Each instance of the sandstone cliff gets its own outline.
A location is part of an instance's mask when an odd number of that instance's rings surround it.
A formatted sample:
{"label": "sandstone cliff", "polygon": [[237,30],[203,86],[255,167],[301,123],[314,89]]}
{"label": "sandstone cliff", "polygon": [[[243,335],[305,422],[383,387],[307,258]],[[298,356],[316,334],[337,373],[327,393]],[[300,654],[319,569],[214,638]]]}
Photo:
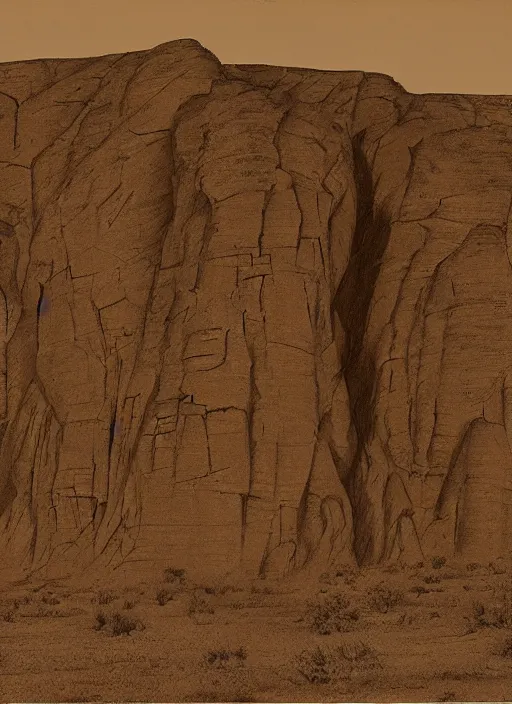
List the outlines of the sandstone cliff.
{"label": "sandstone cliff", "polygon": [[0,65],[0,550],[2,567],[60,575],[94,567],[150,571],[173,565],[198,574],[284,575],[301,570],[317,575],[346,564],[415,563],[433,555],[507,557],[512,536],[512,275],[508,235],[512,230],[512,97],[409,94],[388,76],[358,72],[330,72],[261,66],[224,66],[195,40],[179,40],[142,52],[74,60],[44,60]]}

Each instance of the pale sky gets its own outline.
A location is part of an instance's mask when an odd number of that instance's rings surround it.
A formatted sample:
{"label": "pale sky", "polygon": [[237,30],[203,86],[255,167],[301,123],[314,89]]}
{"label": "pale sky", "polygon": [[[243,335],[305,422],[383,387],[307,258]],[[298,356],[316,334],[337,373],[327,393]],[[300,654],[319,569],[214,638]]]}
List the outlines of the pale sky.
{"label": "pale sky", "polygon": [[198,40],[226,63],[257,63],[336,70],[364,70],[389,74],[411,92],[440,92],[512,94],[512,0],[109,0],[0,0],[0,62],[39,58],[93,56],[145,49],[177,38],[190,37]]}

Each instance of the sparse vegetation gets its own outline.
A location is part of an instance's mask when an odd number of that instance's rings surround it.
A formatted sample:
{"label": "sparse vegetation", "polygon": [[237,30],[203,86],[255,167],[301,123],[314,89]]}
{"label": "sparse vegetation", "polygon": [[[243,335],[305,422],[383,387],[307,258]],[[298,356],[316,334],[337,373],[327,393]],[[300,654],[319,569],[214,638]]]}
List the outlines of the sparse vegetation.
{"label": "sparse vegetation", "polygon": [[446,558],[444,557],[438,556],[434,556],[431,561],[431,565],[433,569],[440,569],[446,565]]}
{"label": "sparse vegetation", "polygon": [[132,600],[125,600],[125,601],[122,608],[124,609],[122,610],[129,610],[133,609],[136,605],[136,602]]}
{"label": "sparse vegetation", "polygon": [[456,694],[452,691],[446,691],[440,696],[438,701],[441,702],[454,702],[458,699],[457,698]]}
{"label": "sparse vegetation", "polygon": [[426,575],[423,581],[427,584],[437,584],[441,582],[441,577],[437,575]]}
{"label": "sparse vegetation", "polygon": [[11,623],[15,621],[15,614],[14,610],[9,610],[3,613],[3,619],[5,622],[9,622]]}
{"label": "sparse vegetation", "polygon": [[255,584],[254,583],[251,587],[251,593],[255,594],[264,595],[269,595],[273,593],[273,591],[270,587],[266,586],[259,586]]}
{"label": "sparse vegetation", "polygon": [[164,606],[173,599],[173,594],[171,590],[166,588],[163,588],[157,591],[156,598],[157,601],[160,606]]}
{"label": "sparse vegetation", "polygon": [[224,649],[209,651],[204,658],[209,666],[218,667],[225,667],[231,665],[242,666],[247,658],[247,653],[244,647],[239,647],[236,651]]}
{"label": "sparse vegetation", "polygon": [[115,594],[109,591],[100,591],[97,598],[98,604],[103,605],[107,605],[111,603],[117,599],[115,598],[117,598]]}
{"label": "sparse vegetation", "polygon": [[183,569],[168,568],[164,570],[164,582],[177,586],[183,586],[186,581],[186,571]]}
{"label": "sparse vegetation", "polygon": [[487,603],[480,601],[474,602],[472,606],[472,612],[469,618],[472,631],[482,627],[507,628],[512,628],[512,583],[509,581],[496,585],[492,595]]}
{"label": "sparse vegetation", "polygon": [[512,636],[508,636],[503,642],[500,647],[498,653],[501,657],[509,659],[512,658]]}
{"label": "sparse vegetation", "polygon": [[96,614],[96,623],[94,627],[97,630],[101,630],[107,623],[107,618],[103,611],[101,611]]}
{"label": "sparse vegetation", "polygon": [[42,602],[49,605],[56,605],[60,604],[60,600],[56,597],[52,595],[43,595],[41,599]]}
{"label": "sparse vegetation", "polygon": [[306,650],[302,652],[297,661],[297,668],[301,675],[309,682],[313,684],[327,684],[350,678],[354,674],[359,671],[370,671],[380,668],[380,664],[374,650],[364,643],[358,643],[351,646],[345,645],[332,648],[317,647],[311,650]]}
{"label": "sparse vegetation", "polygon": [[473,629],[485,627],[502,628],[508,628],[512,627],[512,603],[509,597],[500,603],[486,605],[481,602],[474,602],[472,609],[472,613],[469,619]]}
{"label": "sparse vegetation", "polygon": [[188,609],[188,613],[189,617],[201,614],[213,615],[216,612],[210,602],[196,593],[194,593],[190,601]]}
{"label": "sparse vegetation", "polygon": [[353,585],[357,579],[357,575],[355,571],[350,568],[340,570],[336,572],[336,578],[342,579],[345,585]]}
{"label": "sparse vegetation", "polygon": [[383,583],[371,589],[368,595],[368,602],[371,609],[384,614],[398,606],[403,602],[403,593],[399,590],[387,587]]}
{"label": "sparse vegetation", "polygon": [[124,614],[117,612],[108,615],[103,612],[98,612],[96,616],[96,623],[94,628],[99,631],[105,629],[109,631],[112,636],[132,635],[130,634],[136,630],[144,630],[145,626],[139,619],[130,618]]}
{"label": "sparse vegetation", "polygon": [[472,572],[477,570],[480,569],[481,565],[478,563],[470,563],[466,565],[467,572],[468,571]]}
{"label": "sparse vegetation", "polygon": [[494,561],[496,562],[491,562],[489,565],[489,569],[493,574],[500,575],[505,573],[506,571],[506,566],[498,561]]}
{"label": "sparse vegetation", "polygon": [[352,609],[349,601],[343,594],[336,594],[327,597],[319,603],[310,603],[305,616],[305,620],[313,631],[321,635],[328,635],[335,632],[345,632],[351,630],[359,618],[359,613],[356,609]]}
{"label": "sparse vegetation", "polygon": [[110,623],[113,636],[130,635],[133,630],[143,630],[144,627],[141,621],[129,618],[117,612],[112,615]]}

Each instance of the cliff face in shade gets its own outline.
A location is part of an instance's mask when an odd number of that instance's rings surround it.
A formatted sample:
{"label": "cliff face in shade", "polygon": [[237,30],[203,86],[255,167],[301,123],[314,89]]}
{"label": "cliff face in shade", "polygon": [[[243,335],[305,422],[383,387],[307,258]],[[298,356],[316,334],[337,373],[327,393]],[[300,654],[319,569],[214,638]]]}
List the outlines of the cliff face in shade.
{"label": "cliff face in shade", "polygon": [[179,40],[143,52],[75,60],[44,60],[0,65],[0,553],[2,566],[60,574],[111,567],[146,573],[174,565],[202,575],[236,574],[282,576],[295,571],[317,574],[348,564],[415,563],[434,555],[507,557],[512,536],[512,272],[510,261],[512,174],[512,97],[409,94],[389,77],[378,74],[224,65],[194,40]]}

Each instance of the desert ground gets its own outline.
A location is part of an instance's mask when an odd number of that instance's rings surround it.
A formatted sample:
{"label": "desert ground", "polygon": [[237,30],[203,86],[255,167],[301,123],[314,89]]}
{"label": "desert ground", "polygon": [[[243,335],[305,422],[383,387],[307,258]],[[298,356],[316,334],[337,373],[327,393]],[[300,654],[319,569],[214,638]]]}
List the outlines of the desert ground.
{"label": "desert ground", "polygon": [[343,569],[306,586],[297,579],[278,583],[267,580],[229,584],[198,584],[190,581],[185,571],[170,566],[158,580],[136,584],[113,580],[108,584],[63,581],[12,583],[2,588],[0,612],[0,693],[2,702],[172,701],[177,702],[344,702],[507,701],[512,696],[512,573],[503,565],[450,565],[441,557],[413,568]]}

